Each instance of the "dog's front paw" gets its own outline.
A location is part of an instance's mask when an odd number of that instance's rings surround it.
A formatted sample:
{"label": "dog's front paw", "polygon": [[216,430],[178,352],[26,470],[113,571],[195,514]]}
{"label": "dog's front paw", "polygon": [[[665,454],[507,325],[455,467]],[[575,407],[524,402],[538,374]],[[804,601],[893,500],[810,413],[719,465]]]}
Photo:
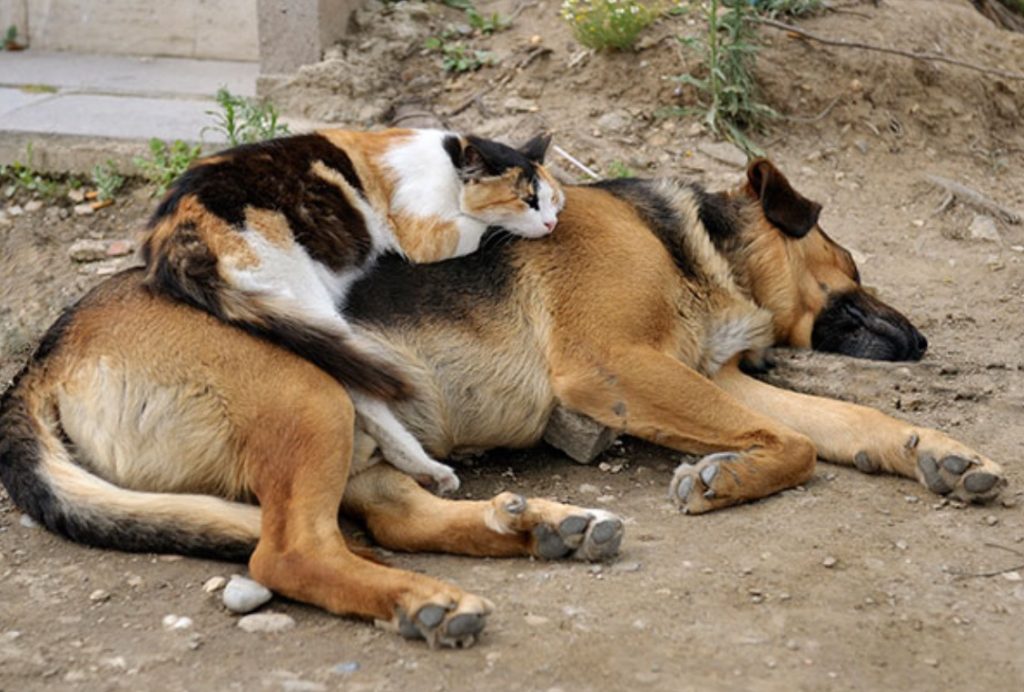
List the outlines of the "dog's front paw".
{"label": "dog's front paw", "polygon": [[407,609],[400,606],[391,621],[378,620],[376,624],[380,627],[398,632],[407,639],[424,639],[433,648],[443,647],[466,648],[475,644],[485,626],[487,617],[495,608],[489,600],[470,594],[462,594],[456,599],[439,594],[430,602]]}
{"label": "dog's front paw", "polygon": [[920,436],[912,432],[906,443],[907,450],[916,456],[916,475],[919,481],[934,493],[949,496],[966,502],[981,503],[989,502],[998,497],[1007,484],[1004,473],[998,464],[941,434],[935,434],[931,431],[923,431]]}
{"label": "dog's front paw", "polygon": [[742,454],[734,452],[721,452],[707,455],[694,464],[684,463],[677,468],[670,483],[669,497],[682,512],[689,514],[700,514],[728,504],[734,504],[730,499],[730,480],[735,481],[734,475],[728,471],[728,466],[741,460]]}

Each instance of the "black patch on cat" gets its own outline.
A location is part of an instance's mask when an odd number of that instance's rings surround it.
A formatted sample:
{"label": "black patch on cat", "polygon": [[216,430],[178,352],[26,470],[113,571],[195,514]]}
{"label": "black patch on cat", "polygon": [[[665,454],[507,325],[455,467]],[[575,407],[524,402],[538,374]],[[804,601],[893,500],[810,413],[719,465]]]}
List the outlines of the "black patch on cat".
{"label": "black patch on cat", "polygon": [[483,309],[493,309],[507,300],[515,279],[516,271],[511,259],[518,242],[537,242],[517,238],[499,229],[492,229],[484,236],[479,250],[470,255],[431,264],[412,264],[397,255],[384,255],[369,273],[352,286],[343,312],[346,317],[356,323],[386,325],[434,320],[472,324],[475,313]]}
{"label": "black patch on cat", "polygon": [[463,168],[463,153],[461,140],[458,136],[452,135],[447,135],[443,140],[442,145],[451,160],[452,164],[457,170]]}
{"label": "black patch on cat", "polygon": [[246,206],[283,213],[295,238],[313,258],[334,270],[361,264],[369,253],[371,242],[363,215],[348,202],[341,190],[318,176],[311,169],[314,162],[319,161],[338,172],[352,187],[361,192],[363,187],[347,154],[319,134],[307,134],[240,146],[217,154],[224,160],[210,163],[199,162],[178,178],[149,221],[150,228],[176,211],[183,197],[194,194],[207,210],[239,229],[244,228]]}
{"label": "black patch on cat", "polygon": [[653,181],[633,178],[620,178],[600,181],[590,186],[604,190],[631,204],[643,220],[662,243],[683,275],[691,279],[697,277],[698,266],[694,258],[688,255],[681,239],[684,232],[682,219],[670,202],[657,192]]}

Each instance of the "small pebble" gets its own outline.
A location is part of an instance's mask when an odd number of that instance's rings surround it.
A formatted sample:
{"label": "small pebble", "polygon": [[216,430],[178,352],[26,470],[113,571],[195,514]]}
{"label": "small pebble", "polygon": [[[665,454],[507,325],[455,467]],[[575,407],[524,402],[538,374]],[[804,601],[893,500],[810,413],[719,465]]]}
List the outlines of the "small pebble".
{"label": "small pebble", "polygon": [[295,627],[295,620],[286,614],[280,613],[258,613],[244,616],[238,620],[237,626],[244,631],[251,633],[275,633],[289,630]]}
{"label": "small pebble", "polygon": [[43,206],[42,201],[38,200],[31,200],[24,205],[24,212],[35,212],[40,210]]}
{"label": "small pebble", "polygon": [[203,590],[207,593],[213,593],[223,588],[227,584],[227,580],[221,576],[214,576],[206,581],[203,585]]}
{"label": "small pebble", "polygon": [[182,630],[190,628],[193,624],[193,620],[186,616],[180,616],[173,614],[169,614],[163,618],[162,622],[165,629],[170,630]]}
{"label": "small pebble", "polygon": [[355,661],[346,661],[348,662],[339,663],[332,667],[331,672],[338,674],[349,674],[357,672],[361,665]]}
{"label": "small pebble", "polygon": [[994,515],[989,515],[985,517],[985,523],[989,526],[994,526],[999,523],[999,518]]}
{"label": "small pebble", "polygon": [[832,568],[838,563],[837,559],[831,556],[825,557],[822,562],[822,565],[827,568]]}
{"label": "small pebble", "polygon": [[611,570],[615,572],[639,572],[642,568],[642,564],[638,562],[619,562],[612,565]]}
{"label": "small pebble", "polygon": [[95,211],[90,203],[84,203],[80,204],[76,204],[73,209],[74,214],[79,216],[92,215]]}
{"label": "small pebble", "polygon": [[547,624],[550,620],[546,617],[532,614],[527,614],[525,618],[526,623],[531,626],[539,626]]}
{"label": "small pebble", "polygon": [[578,489],[579,493],[584,494],[597,494],[601,491],[597,486],[590,484],[585,483],[580,485]]}
{"label": "small pebble", "polygon": [[927,665],[933,667],[938,667],[939,663],[938,659],[932,658],[926,658],[922,661]]}
{"label": "small pebble", "polygon": [[19,520],[20,526],[31,529],[36,528],[40,525],[31,517],[29,515],[23,514]]}
{"label": "small pebble", "polygon": [[906,541],[899,540],[895,542],[895,547],[900,550],[904,551],[908,549],[908,545]]}
{"label": "small pebble", "polygon": [[1014,582],[1018,582],[1022,581],[1022,576],[1019,571],[1011,571],[1003,573],[1002,577],[1008,581]]}
{"label": "small pebble", "polygon": [[225,606],[233,612],[241,614],[250,613],[271,600],[273,593],[264,586],[250,579],[233,574],[230,580],[224,588],[222,600]]}
{"label": "small pebble", "polygon": [[69,200],[75,203],[80,203],[84,201],[84,191],[80,189],[73,189],[68,191],[67,196]]}
{"label": "small pebble", "polygon": [[107,591],[102,589],[98,589],[89,594],[89,600],[95,602],[104,602],[110,600],[111,594]]}

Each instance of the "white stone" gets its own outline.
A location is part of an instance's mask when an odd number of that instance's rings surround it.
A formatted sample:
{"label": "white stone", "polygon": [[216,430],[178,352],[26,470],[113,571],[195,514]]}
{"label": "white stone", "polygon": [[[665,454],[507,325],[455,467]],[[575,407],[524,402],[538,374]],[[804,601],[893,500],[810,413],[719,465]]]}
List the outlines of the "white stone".
{"label": "white stone", "polygon": [[207,580],[203,585],[203,590],[208,593],[213,593],[223,588],[227,583],[227,579],[221,576],[214,576]]}
{"label": "white stone", "polygon": [[222,597],[224,605],[233,612],[243,614],[252,612],[270,600],[273,595],[271,591],[262,585],[250,579],[236,575],[233,575],[224,590]]}
{"label": "white stone", "polygon": [[295,627],[295,620],[286,614],[278,613],[258,613],[256,614],[246,615],[238,620],[237,626],[243,630],[250,633],[275,633],[289,630]]}
{"label": "white stone", "polygon": [[193,624],[193,620],[186,616],[180,616],[173,614],[169,614],[163,618],[162,622],[165,629],[170,630],[182,630],[190,628]]}

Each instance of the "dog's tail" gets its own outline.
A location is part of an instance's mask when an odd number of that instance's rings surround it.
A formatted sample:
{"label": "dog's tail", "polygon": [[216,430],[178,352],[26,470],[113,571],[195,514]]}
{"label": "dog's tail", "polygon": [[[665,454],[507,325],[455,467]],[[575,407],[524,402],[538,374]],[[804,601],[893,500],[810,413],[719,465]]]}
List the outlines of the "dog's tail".
{"label": "dog's tail", "polygon": [[344,333],[332,325],[320,324],[298,317],[285,306],[276,304],[272,297],[255,295],[230,286],[219,274],[216,256],[192,225],[180,223],[173,233],[167,234],[158,229],[149,236],[142,248],[143,258],[147,266],[146,283],[152,288],[285,348],[316,365],[342,384],[383,400],[390,401],[407,398],[410,393],[409,386],[394,366],[379,357],[370,354],[369,346],[358,343],[351,333]]}
{"label": "dog's tail", "polygon": [[93,546],[139,552],[173,553],[226,560],[245,561],[255,548],[260,528],[260,511],[258,507],[202,495],[149,493],[125,489],[104,480],[77,463],[69,446],[62,437],[57,416],[55,397],[28,372],[21,375],[14,386],[0,398],[0,478],[14,503],[30,516],[50,530],[72,540]]}

